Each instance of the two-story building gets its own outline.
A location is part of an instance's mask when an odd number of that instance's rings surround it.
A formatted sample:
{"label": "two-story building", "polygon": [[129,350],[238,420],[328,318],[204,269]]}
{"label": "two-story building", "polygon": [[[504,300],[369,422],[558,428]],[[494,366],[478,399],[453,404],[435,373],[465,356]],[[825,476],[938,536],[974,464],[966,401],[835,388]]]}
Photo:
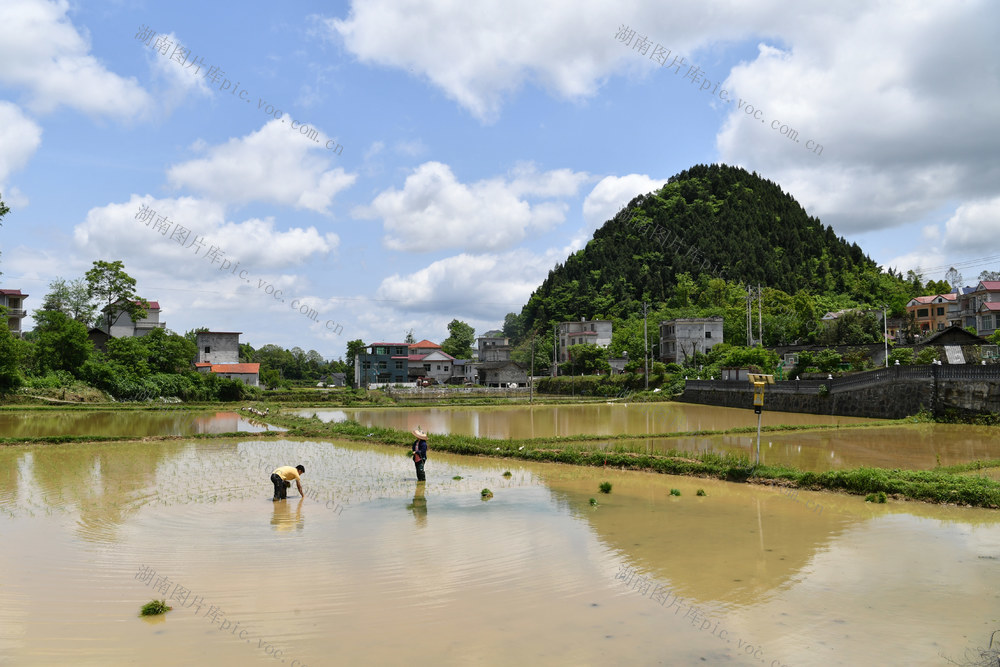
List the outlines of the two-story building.
{"label": "two-story building", "polygon": [[259,363],[240,363],[239,356],[239,337],[242,332],[224,332],[202,331],[196,333],[197,356],[195,362],[195,368],[202,373],[211,373],[221,377],[240,381],[251,386],[259,386]]}
{"label": "two-story building", "polygon": [[366,352],[355,355],[354,374],[355,387],[364,387],[376,384],[405,384],[409,382],[408,373],[408,359],[410,346],[406,343],[378,342],[366,346]]}
{"label": "two-story building", "polygon": [[660,359],[666,363],[683,363],[698,353],[706,353],[715,345],[723,342],[723,317],[719,316],[705,318],[679,318],[660,322]]}
{"label": "two-story building", "polygon": [[569,347],[579,344],[592,344],[606,348],[611,344],[613,323],[609,320],[598,320],[588,321],[581,317],[580,321],[563,322],[557,325],[557,348],[556,353],[557,363],[563,363],[569,360]]}
{"label": "two-story building", "polygon": [[26,315],[26,311],[24,307],[24,299],[30,295],[22,293],[19,289],[0,289],[0,306],[7,307],[6,320],[6,324],[14,337],[23,337],[22,324],[22,320]]}
{"label": "two-story building", "polygon": [[[99,329],[113,338],[134,337],[141,337],[147,335],[153,328],[166,328],[165,322],[160,322],[161,307],[157,301],[148,301],[147,316],[137,321],[117,303],[102,309],[105,314]],[[110,329],[107,325],[107,314],[111,312]]]}
{"label": "two-story building", "polygon": [[496,332],[488,332],[477,339],[478,357],[478,361],[483,362],[496,362],[509,361],[512,348],[508,337],[503,336],[501,332]]}
{"label": "two-story building", "polygon": [[988,336],[995,332],[1000,326],[997,318],[1000,314],[1000,310],[997,306],[1000,302],[1000,281],[981,281],[973,288],[964,288],[959,293],[959,310],[962,327],[972,326],[976,328],[977,334],[981,336]]}
{"label": "two-story building", "polygon": [[924,335],[943,330],[952,324],[953,319],[958,319],[957,296],[954,292],[950,294],[943,294],[920,296],[913,298],[907,303],[906,308],[908,315],[912,315],[919,331]]}
{"label": "two-story building", "polygon": [[416,382],[418,378],[431,378],[442,384],[446,383],[453,375],[455,358],[439,349],[423,354],[411,354],[407,356],[408,375],[411,380]]}

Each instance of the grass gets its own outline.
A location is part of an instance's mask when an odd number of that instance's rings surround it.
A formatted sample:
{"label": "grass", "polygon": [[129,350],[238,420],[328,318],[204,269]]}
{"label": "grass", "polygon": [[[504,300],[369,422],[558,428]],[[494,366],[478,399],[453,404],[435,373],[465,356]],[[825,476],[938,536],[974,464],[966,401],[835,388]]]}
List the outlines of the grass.
{"label": "grass", "polygon": [[163,614],[172,609],[172,607],[166,605],[165,600],[153,600],[142,606],[140,613],[141,616],[146,616]]}
{"label": "grass", "polygon": [[602,482],[599,486],[600,492],[606,494],[610,494],[613,485],[609,482]]}

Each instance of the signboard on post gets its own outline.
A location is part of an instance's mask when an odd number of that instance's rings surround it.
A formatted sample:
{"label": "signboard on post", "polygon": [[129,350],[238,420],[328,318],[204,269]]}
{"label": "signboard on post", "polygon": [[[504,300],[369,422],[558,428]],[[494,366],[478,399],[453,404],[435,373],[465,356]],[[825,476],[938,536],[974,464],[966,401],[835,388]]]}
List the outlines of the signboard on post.
{"label": "signboard on post", "polygon": [[769,374],[761,374],[749,373],[748,380],[753,384],[754,390],[753,403],[754,407],[754,411],[758,416],[756,465],[759,465],[760,453],[760,443],[761,423],[764,400],[764,393],[766,385],[770,384],[774,384],[774,376]]}

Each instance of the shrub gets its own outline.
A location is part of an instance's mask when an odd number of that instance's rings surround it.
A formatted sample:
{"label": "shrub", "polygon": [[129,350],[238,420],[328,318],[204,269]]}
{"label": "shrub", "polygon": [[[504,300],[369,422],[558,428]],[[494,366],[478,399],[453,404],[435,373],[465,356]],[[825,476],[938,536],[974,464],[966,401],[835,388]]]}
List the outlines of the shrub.
{"label": "shrub", "polygon": [[609,482],[602,482],[599,486],[600,492],[606,494],[610,494],[613,485]]}
{"label": "shrub", "polygon": [[696,493],[697,496],[706,496],[706,491],[705,493],[704,489],[698,489]]}
{"label": "shrub", "polygon": [[673,496],[681,496],[681,492],[679,489],[673,488],[670,491],[670,495]]}

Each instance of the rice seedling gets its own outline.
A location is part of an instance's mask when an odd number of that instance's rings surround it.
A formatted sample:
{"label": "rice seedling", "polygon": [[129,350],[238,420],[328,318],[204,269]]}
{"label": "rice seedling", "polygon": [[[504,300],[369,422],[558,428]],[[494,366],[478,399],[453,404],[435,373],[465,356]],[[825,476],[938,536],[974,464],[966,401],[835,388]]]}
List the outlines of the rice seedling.
{"label": "rice seedling", "polygon": [[487,500],[493,497],[493,493],[487,488],[483,488],[481,491],[481,499],[486,500]]}
{"label": "rice seedling", "polygon": [[506,478],[510,478],[512,475],[512,474],[509,470],[502,473],[502,476]]}
{"label": "rice seedling", "polygon": [[593,507],[599,506],[598,505],[598,503],[595,498],[591,497],[589,500],[589,504]]}
{"label": "rice seedling", "polygon": [[697,496],[706,496],[706,491],[705,493],[704,489],[698,489],[696,493]]}
{"label": "rice seedling", "polygon": [[165,600],[153,600],[141,607],[140,615],[144,616],[164,614],[173,608],[169,606],[167,606]]}
{"label": "rice seedling", "polygon": [[675,488],[671,488],[670,491],[670,495],[673,496],[680,496],[681,494],[680,490]]}
{"label": "rice seedling", "polygon": [[600,492],[606,494],[610,494],[612,489],[612,484],[606,481],[599,484],[599,488]]}

